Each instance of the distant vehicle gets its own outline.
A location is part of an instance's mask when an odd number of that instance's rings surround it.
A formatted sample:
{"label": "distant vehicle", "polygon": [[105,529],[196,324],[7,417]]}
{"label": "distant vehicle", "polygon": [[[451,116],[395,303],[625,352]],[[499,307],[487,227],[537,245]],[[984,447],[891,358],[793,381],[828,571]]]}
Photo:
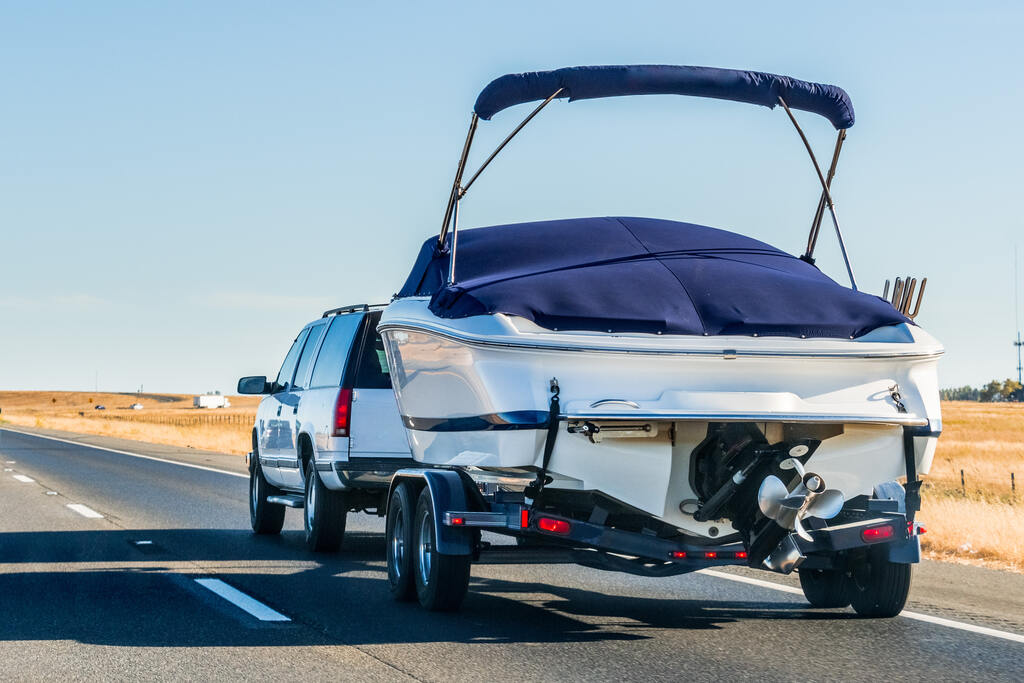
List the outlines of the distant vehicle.
{"label": "distant vehicle", "polygon": [[99,404],[95,406],[94,405],[94,410],[104,410],[106,409],[104,405]]}
{"label": "distant vehicle", "polygon": [[194,396],[193,403],[193,408],[205,408],[212,409],[226,407],[230,407],[231,404],[227,397],[220,394],[206,394]]}
{"label": "distant vehicle", "polygon": [[238,381],[238,394],[267,394],[260,403],[252,433],[252,451],[249,456],[251,526],[256,534],[277,534],[282,529],[286,507],[303,508],[306,543],[312,551],[332,551],[341,547],[348,512],[361,511],[384,516],[391,477],[397,469],[413,465],[397,406],[381,338],[375,330],[382,306],[357,305],[330,310],[303,328],[294,341],[275,380],[269,382],[265,376],[244,377]]}
{"label": "distant vehicle", "polygon": [[135,403],[129,406],[129,408],[133,410],[141,410],[144,408],[143,404],[139,403]]}

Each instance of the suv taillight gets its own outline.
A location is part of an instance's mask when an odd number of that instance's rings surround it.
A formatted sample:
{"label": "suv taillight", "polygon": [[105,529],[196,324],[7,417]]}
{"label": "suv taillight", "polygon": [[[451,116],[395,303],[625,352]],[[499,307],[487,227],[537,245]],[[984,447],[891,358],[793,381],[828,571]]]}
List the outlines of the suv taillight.
{"label": "suv taillight", "polygon": [[334,412],[334,424],[333,435],[337,437],[346,437],[349,435],[351,415],[352,389],[348,388],[342,388],[339,392],[336,401]]}

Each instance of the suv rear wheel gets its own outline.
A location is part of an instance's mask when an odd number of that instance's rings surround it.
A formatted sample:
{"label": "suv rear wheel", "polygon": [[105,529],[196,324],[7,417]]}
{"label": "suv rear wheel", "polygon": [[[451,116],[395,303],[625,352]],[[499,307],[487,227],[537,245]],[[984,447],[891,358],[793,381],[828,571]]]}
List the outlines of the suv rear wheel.
{"label": "suv rear wheel", "polygon": [[309,549],[316,552],[334,552],[340,548],[345,532],[347,513],[347,504],[344,492],[330,490],[325,486],[316,470],[313,458],[308,458],[306,466],[305,483],[304,523],[306,543]]}
{"label": "suv rear wheel", "polygon": [[277,489],[266,481],[259,459],[258,451],[255,447],[252,454],[253,462],[250,472],[249,490],[250,488],[249,503],[251,527],[256,534],[272,535],[280,533],[283,526],[285,515],[285,507],[279,504],[269,503],[267,497],[278,493]]}

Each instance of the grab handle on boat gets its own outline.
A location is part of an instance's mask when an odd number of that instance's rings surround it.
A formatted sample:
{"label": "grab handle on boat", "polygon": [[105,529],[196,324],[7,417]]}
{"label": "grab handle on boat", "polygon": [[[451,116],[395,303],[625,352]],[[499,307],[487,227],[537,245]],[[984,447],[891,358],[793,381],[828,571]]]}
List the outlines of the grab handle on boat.
{"label": "grab handle on boat", "polygon": [[624,405],[638,410],[641,407],[635,402],[624,399],[601,399],[590,404],[589,408],[595,408],[611,404]]}

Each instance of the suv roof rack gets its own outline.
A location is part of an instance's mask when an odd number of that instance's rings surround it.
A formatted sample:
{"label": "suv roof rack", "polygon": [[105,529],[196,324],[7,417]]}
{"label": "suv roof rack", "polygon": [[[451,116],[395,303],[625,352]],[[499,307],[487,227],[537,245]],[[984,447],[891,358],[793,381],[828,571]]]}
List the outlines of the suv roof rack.
{"label": "suv roof rack", "polygon": [[362,304],[348,305],[328,310],[323,313],[322,317],[325,318],[334,315],[349,313],[359,311],[368,311],[372,308],[384,307],[388,304],[368,304],[364,303]]}

